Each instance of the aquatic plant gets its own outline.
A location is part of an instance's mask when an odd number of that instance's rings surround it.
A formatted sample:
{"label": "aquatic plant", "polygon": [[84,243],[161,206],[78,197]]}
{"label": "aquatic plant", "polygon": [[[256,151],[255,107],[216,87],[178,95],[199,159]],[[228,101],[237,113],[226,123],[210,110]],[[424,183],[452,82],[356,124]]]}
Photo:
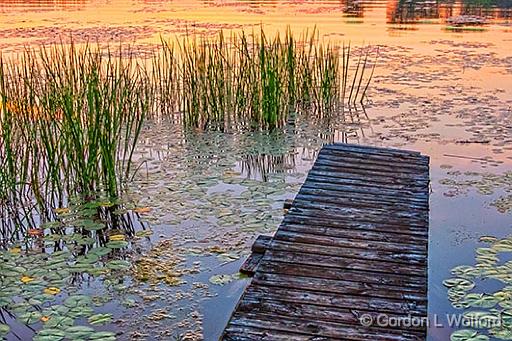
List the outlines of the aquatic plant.
{"label": "aquatic plant", "polygon": [[35,206],[42,215],[48,214],[48,208],[62,207],[70,195],[79,194],[85,198],[92,197],[101,192],[116,198],[133,173],[132,159],[137,140],[150,104],[151,92],[145,71],[139,68],[134,57],[116,57],[110,52],[103,54],[99,47],[84,46],[80,48],[72,44],[26,51],[16,60],[0,59],[0,204],[3,222],[6,216],[16,216],[19,210],[24,211],[23,217],[28,217]]}
{"label": "aquatic plant", "polygon": [[350,45],[337,46],[321,40],[316,29],[297,38],[288,29],[283,38],[278,34],[269,39],[261,28],[260,32],[232,34],[227,40],[222,32],[215,38],[187,36],[181,41],[176,39],[162,40],[162,52],[154,57],[152,64],[157,96],[162,101],[159,107],[166,111],[181,112],[185,126],[190,127],[225,131],[241,129],[269,129],[284,127],[293,113],[300,112],[312,117],[322,117],[333,118],[342,113],[345,105],[363,102],[374,72],[375,63],[369,63],[372,51],[369,47],[358,51],[359,56],[355,59]]}
{"label": "aquatic plant", "polygon": [[134,163],[136,145],[146,117],[169,117],[188,128],[223,131],[252,130],[271,130],[275,128],[292,127],[304,120],[344,121],[344,109],[364,100],[375,66],[370,63],[371,49],[359,49],[355,58],[350,45],[337,46],[321,40],[317,31],[306,32],[297,39],[289,29],[282,38],[279,34],[269,39],[261,28],[260,32],[233,34],[227,39],[222,32],[212,39],[203,36],[189,35],[182,40],[162,40],[162,47],[147,61],[137,57],[125,46],[114,52],[108,47],[64,44],[33,50],[28,49],[18,56],[7,60],[0,57],[0,217],[3,231],[39,225],[35,220],[51,220],[54,208],[64,207],[69,196],[78,194],[87,200],[102,195],[112,198],[119,196],[140,165]]}
{"label": "aquatic plant", "polygon": [[[511,261],[499,261],[510,258],[512,250],[512,236],[501,239],[489,236],[482,236],[479,241],[488,245],[476,249],[475,265],[463,265],[457,266],[450,271],[454,277],[443,281],[444,286],[448,289],[448,298],[454,308],[464,310],[462,315],[465,328],[454,331],[451,336],[451,340],[488,340],[492,337],[497,339],[512,340],[512,290]],[[486,291],[479,286],[485,279],[495,291]]]}

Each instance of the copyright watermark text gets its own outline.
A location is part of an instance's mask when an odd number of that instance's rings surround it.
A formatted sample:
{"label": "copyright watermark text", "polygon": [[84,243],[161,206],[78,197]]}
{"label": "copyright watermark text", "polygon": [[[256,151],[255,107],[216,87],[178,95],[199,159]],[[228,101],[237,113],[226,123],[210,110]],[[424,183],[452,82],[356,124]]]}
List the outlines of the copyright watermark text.
{"label": "copyright watermark text", "polygon": [[416,328],[429,327],[442,328],[446,327],[455,328],[467,327],[476,328],[489,328],[500,327],[506,325],[512,325],[512,321],[510,321],[510,317],[506,318],[499,316],[492,315],[470,316],[459,314],[447,314],[442,316],[436,315],[425,317],[420,317],[411,315],[403,316],[399,316],[382,313],[377,314],[363,314],[358,317],[359,322],[362,326],[369,327],[373,326],[378,327]]}

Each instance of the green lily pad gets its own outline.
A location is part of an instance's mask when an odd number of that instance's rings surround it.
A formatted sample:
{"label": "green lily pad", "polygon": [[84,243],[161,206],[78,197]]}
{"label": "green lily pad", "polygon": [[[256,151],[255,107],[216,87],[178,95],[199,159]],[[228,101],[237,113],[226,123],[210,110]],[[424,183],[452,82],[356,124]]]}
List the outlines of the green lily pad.
{"label": "green lily pad", "polygon": [[65,333],[61,330],[53,328],[46,328],[41,330],[34,336],[33,340],[36,341],[59,341],[65,338]]}
{"label": "green lily pad", "polygon": [[110,314],[98,314],[91,316],[88,318],[88,322],[92,325],[101,325],[110,323],[112,320],[112,315]]}
{"label": "green lily pad", "polygon": [[104,256],[112,252],[112,249],[107,247],[97,247],[90,250],[89,250],[88,254],[92,254],[96,255],[100,257]]}
{"label": "green lily pad", "polygon": [[76,260],[78,263],[82,263],[93,264],[98,262],[99,260],[99,256],[93,253],[88,253],[88,254],[84,256],[80,256],[76,258]]}
{"label": "green lily pad", "polygon": [[443,285],[449,288],[454,287],[461,288],[459,289],[464,290],[468,291],[474,288],[475,284],[471,281],[466,279],[458,278],[451,278],[453,279],[448,279],[443,281]]}
{"label": "green lily pad", "polygon": [[100,341],[115,341],[116,339],[115,333],[104,331],[102,332],[97,332],[93,334],[89,337],[89,340]]}
{"label": "green lily pad", "polygon": [[70,308],[67,314],[67,316],[74,318],[85,317],[86,317],[90,316],[94,314],[94,310],[90,307],[88,306],[79,306],[71,308]]}
{"label": "green lily pad", "polygon": [[90,337],[95,331],[94,329],[86,326],[73,326],[66,329],[65,328],[66,338],[67,338],[71,340],[81,339],[85,339]]}
{"label": "green lily pad", "polygon": [[216,285],[224,285],[234,280],[234,277],[231,275],[222,274],[220,275],[215,275],[211,277],[210,276],[209,282]]}
{"label": "green lily pad", "polygon": [[127,241],[123,241],[121,240],[119,241],[111,241],[106,244],[106,247],[113,249],[120,249],[125,247],[128,246],[129,243]]}
{"label": "green lily pad", "polygon": [[464,300],[468,305],[473,307],[490,308],[494,307],[499,301],[500,300],[492,295],[476,293],[472,293],[465,296]]}
{"label": "green lily pad", "polygon": [[7,335],[10,331],[10,329],[9,325],[0,323],[0,337]]}
{"label": "green lily pad", "polygon": [[53,315],[45,324],[45,326],[49,328],[56,328],[60,329],[72,326],[74,324],[75,320],[71,317],[65,316]]}
{"label": "green lily pad", "polygon": [[41,319],[42,316],[40,312],[36,312],[35,311],[31,312],[28,312],[20,315],[17,319],[21,322],[28,325],[33,324],[37,322]]}
{"label": "green lily pad", "polygon": [[64,302],[64,306],[71,308],[79,306],[87,306],[91,304],[92,303],[92,299],[88,296],[82,295],[74,295],[76,296],[71,296],[67,298]]}
{"label": "green lily pad", "polygon": [[480,334],[476,331],[472,330],[464,329],[463,330],[459,330],[452,333],[450,339],[452,341],[488,341],[489,337],[485,335]]}
{"label": "green lily pad", "polygon": [[490,334],[495,337],[502,340],[512,340],[512,330],[511,330],[508,328],[493,328],[491,329],[490,330]]}
{"label": "green lily pad", "polygon": [[131,267],[131,263],[125,260],[113,260],[107,263],[106,262],[106,267],[112,270],[125,270],[130,268]]}
{"label": "green lily pad", "polygon": [[91,220],[83,220],[76,223],[76,225],[77,227],[81,227],[89,231],[97,231],[105,228],[105,224]]}

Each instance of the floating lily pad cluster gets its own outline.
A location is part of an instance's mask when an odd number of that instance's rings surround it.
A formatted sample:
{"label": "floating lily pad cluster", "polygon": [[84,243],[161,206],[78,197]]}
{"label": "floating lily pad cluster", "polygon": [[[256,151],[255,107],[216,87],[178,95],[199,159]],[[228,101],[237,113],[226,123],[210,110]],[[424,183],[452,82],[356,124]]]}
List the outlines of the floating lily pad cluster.
{"label": "floating lily pad cluster", "polygon": [[[490,203],[500,212],[505,213],[512,211],[512,172],[506,172],[502,174],[483,173],[471,172],[450,171],[446,173],[454,178],[449,178],[441,179],[438,183],[450,187],[449,191],[445,192],[445,195],[450,196],[458,195],[466,193],[471,189],[476,189],[481,195],[492,195],[499,191],[503,191],[507,194]],[[462,177],[466,177],[463,179],[459,179]]]}
{"label": "floating lily pad cluster", "polygon": [[[480,238],[480,241],[489,244],[485,247],[476,248],[476,265],[461,265],[453,268],[451,272],[454,277],[443,281],[444,286],[448,288],[447,295],[454,308],[464,310],[463,315],[465,325],[472,329],[461,329],[454,332],[451,337],[451,341],[486,341],[491,337],[504,340],[512,340],[512,260],[506,261],[499,260],[509,258],[512,253],[512,237],[501,239],[488,236]],[[499,285],[499,290],[492,292],[483,292],[478,285],[483,280],[492,281]]]}
{"label": "floating lily pad cluster", "polygon": [[[136,231],[128,219],[129,214],[126,207],[110,201],[101,200],[55,209],[56,219],[37,228],[29,229],[26,239],[0,252],[0,309],[19,323],[35,330],[34,341],[56,341],[64,339],[77,340],[97,340],[106,341],[115,340],[117,334],[107,331],[99,331],[94,327],[112,323],[112,314],[97,313],[97,309],[115,297],[120,298],[126,291],[127,287],[123,284],[125,276],[131,275],[132,263],[128,257],[130,251],[127,247],[131,241],[135,242],[139,239],[150,235],[152,231],[147,229]],[[81,294],[81,282],[101,282],[103,289],[94,294]],[[0,338],[11,332],[10,322],[0,324]],[[115,208],[117,213],[108,212],[109,208]]]}

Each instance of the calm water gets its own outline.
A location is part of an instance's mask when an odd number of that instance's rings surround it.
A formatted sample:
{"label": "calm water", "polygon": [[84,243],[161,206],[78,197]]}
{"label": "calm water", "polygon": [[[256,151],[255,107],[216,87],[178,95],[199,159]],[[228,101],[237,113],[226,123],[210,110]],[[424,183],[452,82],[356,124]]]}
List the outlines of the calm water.
{"label": "calm water", "polygon": [[[512,180],[498,181],[503,174],[512,171],[512,1],[237,1],[0,1],[0,47],[6,55],[20,51],[25,47],[64,41],[71,35],[75,41],[97,41],[101,43],[130,42],[143,54],[153,50],[161,37],[190,32],[213,34],[220,30],[250,30],[261,25],[270,33],[291,27],[296,33],[315,26],[326,40],[378,46],[381,55],[369,96],[371,102],[364,108],[354,108],[344,120],[328,128],[305,124],[290,131],[270,134],[184,134],[179,127],[167,122],[147,122],[137,155],[147,161],[148,167],[140,172],[132,190],[133,197],[152,210],[145,218],[155,231],[151,241],[139,251],[148,255],[153,247],[168,243],[173,255],[182,257],[176,263],[187,283],[177,286],[160,285],[142,289],[138,306],[124,309],[115,303],[103,309],[116,312],[117,323],[108,329],[127,331],[119,338],[131,339],[137,336],[134,332],[150,328],[154,338],[166,340],[181,334],[187,339],[217,339],[247,281],[234,280],[224,285],[210,283],[211,276],[236,273],[257,234],[273,232],[280,218],[282,201],[297,191],[323,142],[339,141],[418,150],[431,156],[431,178],[432,182],[429,273],[429,314],[443,322],[446,314],[457,312],[449,302],[442,281],[450,276],[450,269],[461,264],[473,265],[479,236],[490,235],[501,238],[512,234]],[[449,18],[462,15],[485,18],[486,25],[453,30]],[[429,331],[429,340],[447,340],[452,329],[432,327]],[[24,339],[33,334],[20,326],[15,330]],[[163,319],[150,318],[163,309],[169,316]],[[140,339],[152,339],[142,331]],[[17,340],[12,333],[7,339]]]}

